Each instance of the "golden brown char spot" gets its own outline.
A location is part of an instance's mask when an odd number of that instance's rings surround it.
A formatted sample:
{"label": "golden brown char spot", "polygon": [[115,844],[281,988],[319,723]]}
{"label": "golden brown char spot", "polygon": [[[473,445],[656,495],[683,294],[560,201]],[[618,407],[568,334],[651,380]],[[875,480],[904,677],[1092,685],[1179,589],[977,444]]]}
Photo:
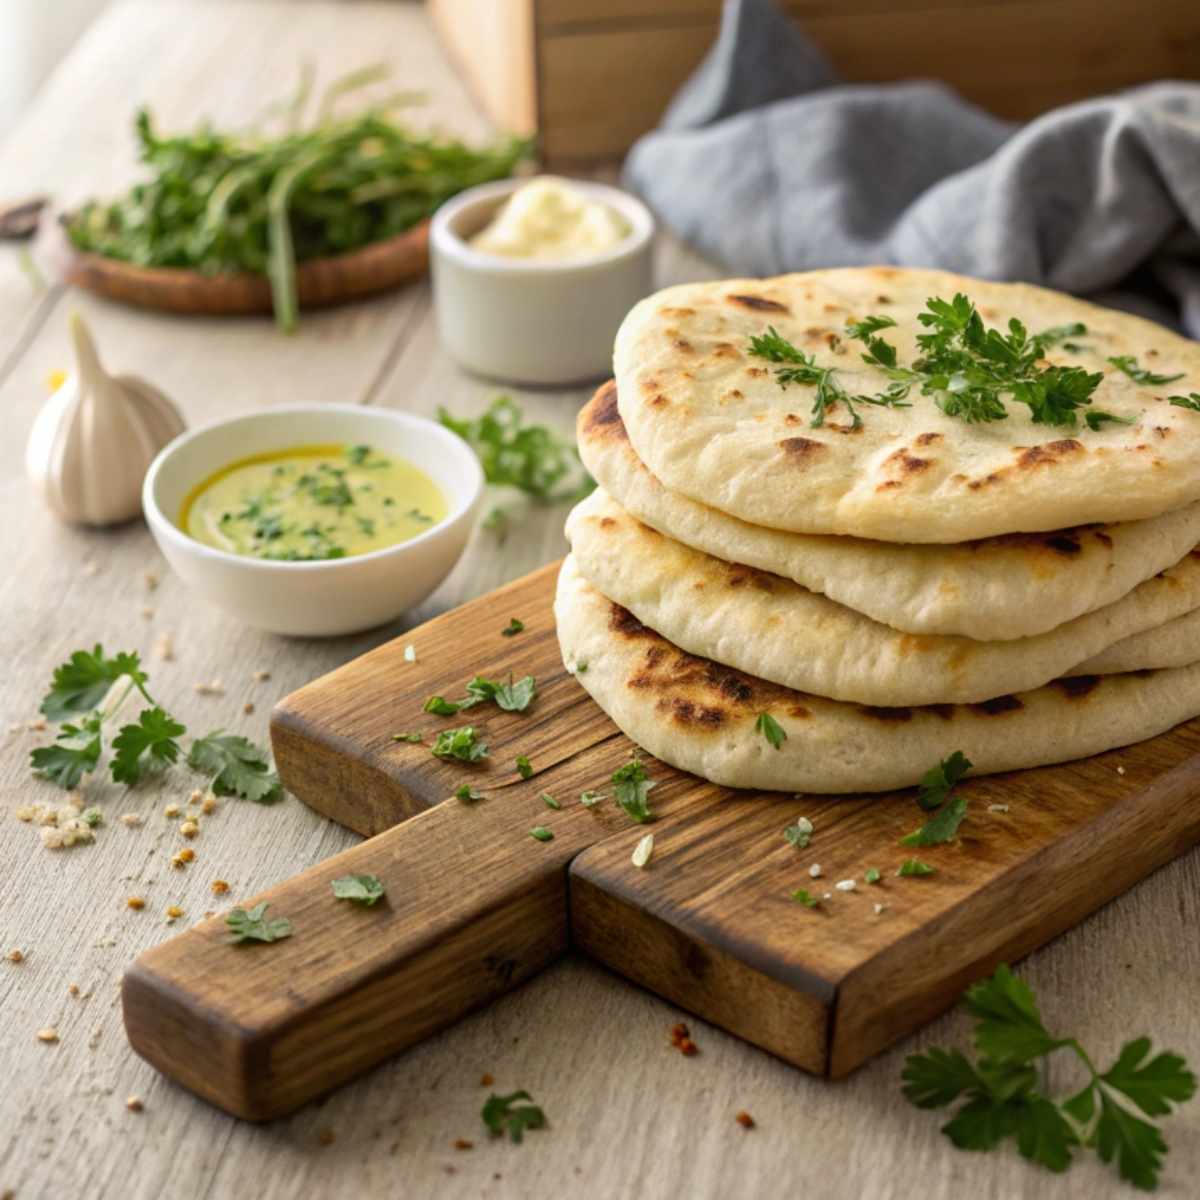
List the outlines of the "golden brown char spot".
{"label": "golden brown char spot", "polygon": [[864,425],[842,424],[830,421],[826,421],[822,428],[825,430],[834,432],[845,435],[861,435],[864,431]]}
{"label": "golden brown char spot", "polygon": [[980,314],[990,320],[995,320],[998,316],[997,310],[991,307],[983,307],[979,309]]}
{"label": "golden brown char spot", "polygon": [[1099,685],[1101,677],[1094,675],[1082,675],[1053,681],[1053,685],[1059,689],[1068,699],[1077,699],[1085,697]]}
{"label": "golden brown char spot", "polygon": [[771,594],[775,593],[779,578],[767,572],[738,563],[725,564],[725,585],[734,589],[748,585],[756,590]]}
{"label": "golden brown char spot", "polygon": [[623,607],[610,601],[609,624],[610,632],[632,639],[649,637],[654,638],[658,636],[638,620],[633,614]]}
{"label": "golden brown char spot", "polygon": [[1017,466],[1020,468],[1031,469],[1044,464],[1054,464],[1066,456],[1083,451],[1083,445],[1075,439],[1067,438],[1027,448],[1014,447],[1014,452],[1018,453]]}
{"label": "golden brown char spot", "polygon": [[1113,540],[1110,535],[1103,531],[1096,531],[1094,535],[1096,539],[1110,549],[1113,545]]}
{"label": "golden brown char spot", "polygon": [[907,475],[919,473],[933,464],[933,460],[925,459],[911,455],[906,447],[902,447],[894,452],[885,459],[885,465],[891,464],[899,468],[901,473]]}
{"label": "golden brown char spot", "polygon": [[711,729],[722,725],[727,715],[724,711],[716,707],[698,704],[690,700],[678,696],[671,698],[669,705],[671,717],[679,724],[686,726],[698,726]]}
{"label": "golden brown char spot", "polygon": [[660,315],[670,319],[677,318],[683,318],[695,315],[695,309],[688,307],[664,306],[659,309]]}
{"label": "golden brown char spot", "polygon": [[1154,432],[1160,439],[1165,439],[1170,435],[1172,431],[1169,427],[1156,426],[1152,428]]}
{"label": "golden brown char spot", "polygon": [[879,304],[888,304],[892,303],[892,298],[886,294],[878,294],[875,299],[875,302]]}
{"label": "golden brown char spot", "polygon": [[883,492],[900,488],[902,485],[899,480],[887,480],[876,486],[876,492]]}
{"label": "golden brown char spot", "polygon": [[969,480],[967,485],[970,490],[977,490],[985,486],[998,482],[1004,473],[1004,471],[990,473],[981,479]]}
{"label": "golden brown char spot", "polygon": [[788,707],[787,715],[796,719],[807,719],[811,717],[811,711],[807,708],[799,704]]}
{"label": "golden brown char spot", "polygon": [[925,706],[924,710],[944,720],[949,720],[953,718],[955,711],[955,706],[951,704],[933,704]]}
{"label": "golden brown char spot", "polygon": [[746,373],[753,378],[758,378],[766,376],[768,373],[767,369],[761,367],[751,366],[746,368]]}
{"label": "golden brown char spot", "polygon": [[802,460],[815,456],[826,449],[823,443],[803,437],[796,436],[783,439],[777,445],[787,454],[797,459]]}
{"label": "golden brown char spot", "polygon": [[902,723],[910,721],[913,717],[913,709],[906,707],[860,706],[860,710],[864,715],[885,723]]}
{"label": "golden brown char spot", "polygon": [[970,705],[971,709],[983,715],[992,716],[1006,714],[1023,709],[1024,703],[1014,695],[1006,695],[975,704]]}
{"label": "golden brown char spot", "polygon": [[603,437],[628,442],[626,431],[619,411],[615,381],[609,381],[598,389],[589,402],[580,412],[578,424],[581,438],[590,435],[596,439]]}
{"label": "golden brown char spot", "polygon": [[827,303],[823,305],[823,310],[827,313],[833,313],[843,311],[843,306],[834,304]]}
{"label": "golden brown char spot", "polygon": [[919,434],[915,440],[915,445],[922,447],[934,444],[943,440],[943,434],[931,431]]}
{"label": "golden brown char spot", "polygon": [[1078,541],[1068,536],[1059,535],[1045,538],[1043,544],[1050,549],[1065,557],[1072,557],[1079,554],[1082,548]]}
{"label": "golden brown char spot", "polygon": [[775,300],[762,296],[750,294],[731,294],[726,297],[729,302],[753,311],[768,312],[782,312],[786,313],[790,311],[787,306]]}
{"label": "golden brown char spot", "polygon": [[736,400],[744,399],[744,395],[739,389],[732,389],[725,394],[730,398]]}
{"label": "golden brown char spot", "polygon": [[740,357],[740,353],[732,343],[726,342],[720,342],[712,349],[712,357],[717,358],[736,358]]}
{"label": "golden brown char spot", "polygon": [[674,341],[675,348],[682,353],[693,353],[694,349],[690,342],[681,337],[677,337]]}
{"label": "golden brown char spot", "polygon": [[605,516],[600,518],[598,523],[600,528],[607,529],[615,527],[617,523],[615,518],[609,516]]}
{"label": "golden brown char spot", "polygon": [[665,395],[659,392],[652,397],[649,402],[651,407],[662,407],[669,406],[669,400]]}

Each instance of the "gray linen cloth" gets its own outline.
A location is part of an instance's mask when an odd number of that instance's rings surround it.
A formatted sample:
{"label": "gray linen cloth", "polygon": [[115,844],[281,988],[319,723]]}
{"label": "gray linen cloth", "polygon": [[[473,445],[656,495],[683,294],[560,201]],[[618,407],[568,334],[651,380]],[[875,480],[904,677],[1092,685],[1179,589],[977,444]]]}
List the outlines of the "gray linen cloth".
{"label": "gray linen cloth", "polygon": [[726,0],[720,36],[706,59],[675,98],[658,129],[638,141],[626,161],[625,184],[642,195],[673,231],[734,274],[762,275],[832,266],[879,264],[940,267],[976,276],[1038,283],[1130,309],[1200,335],[1200,83],[1161,82],[1056,109],[1022,126],[996,119],[936,82],[842,85],[822,56],[770,0]]}

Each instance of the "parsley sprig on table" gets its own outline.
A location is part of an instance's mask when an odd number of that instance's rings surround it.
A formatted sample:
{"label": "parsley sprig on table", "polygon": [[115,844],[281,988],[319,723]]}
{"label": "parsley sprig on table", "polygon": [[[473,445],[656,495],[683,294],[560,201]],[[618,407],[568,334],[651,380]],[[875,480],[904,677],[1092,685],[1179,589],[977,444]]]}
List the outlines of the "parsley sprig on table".
{"label": "parsley sprig on table", "polygon": [[953,839],[967,811],[966,797],[958,796],[946,803],[952,789],[974,764],[960,751],[955,751],[949,757],[926,772],[919,785],[917,801],[922,810],[934,812],[933,816],[919,829],[900,839],[900,844],[909,847],[921,847],[942,844]]}
{"label": "parsley sprig on table", "polygon": [[1075,428],[1081,415],[1090,429],[1099,430],[1106,422],[1131,423],[1131,419],[1088,407],[1104,375],[1073,366],[1042,365],[1048,348],[1088,332],[1082,323],[1053,327],[1032,336],[1018,319],[1009,320],[1006,334],[986,327],[973,302],[961,292],[951,300],[931,297],[917,319],[926,330],[916,338],[922,354],[909,366],[899,365],[896,348],[879,334],[897,324],[890,316],[872,315],[847,325],[846,334],[866,346],[861,360],[882,371],[891,383],[877,395],[850,395],[837,380],[834,367],[824,367],[769,327],[767,334],[751,338],[750,354],[781,364],[775,375],[782,387],[794,382],[816,386],[811,425],[820,428],[828,412],[841,402],[851,416],[853,429],[862,425],[854,404],[902,407],[914,386],[929,395],[947,415],[972,423],[1005,420],[1009,414],[1004,398],[1027,405],[1034,423]]}
{"label": "parsley sprig on table", "polygon": [[[134,785],[149,773],[169,767],[178,761],[181,751],[178,739],[187,733],[186,727],[158,705],[146,688],[147,678],[136,653],[122,652],[108,658],[99,643],[91,651],[79,650],[54,671],[50,688],[40,708],[49,719],[63,723],[52,745],[34,749],[30,757],[33,771],[68,790],[77,787],[84,776],[97,770],[103,751],[105,725],[134,691],[146,702],[136,720],[122,725],[113,739],[110,772],[115,782]],[[233,795],[263,803],[277,799],[282,794],[280,782],[263,751],[241,736],[225,735],[218,731],[193,741],[187,759],[189,767],[210,776],[210,786],[217,795]]]}
{"label": "parsley sprig on table", "polygon": [[[1167,1147],[1158,1128],[1135,1114],[1138,1109],[1149,1117],[1163,1116],[1195,1094],[1196,1078],[1179,1056],[1165,1051],[1149,1059],[1151,1040],[1143,1036],[1124,1044],[1114,1065],[1101,1073],[1077,1039],[1056,1037],[1047,1032],[1031,989],[1002,963],[992,977],[969,988],[963,1003],[976,1021],[974,1041],[979,1060],[972,1064],[960,1051],[938,1049],[908,1057],[902,1076],[904,1096],[921,1108],[943,1108],[962,1097],[966,1100],[942,1130],[959,1149],[988,1150],[1015,1136],[1020,1154],[1058,1173],[1068,1168],[1078,1146],[1094,1147],[1106,1163],[1115,1160],[1121,1177],[1141,1189],[1154,1191]],[[1084,1088],[1060,1102],[1046,1095],[1035,1064],[1061,1049],[1070,1049],[1088,1074]]]}
{"label": "parsley sprig on table", "polygon": [[526,676],[514,682],[511,675],[507,683],[489,679],[476,675],[466,686],[466,695],[462,700],[450,701],[439,695],[431,696],[424,705],[424,711],[437,715],[450,716],[484,702],[491,701],[504,711],[523,713],[537,696],[536,683],[533,676]]}
{"label": "parsley sprig on table", "polygon": [[234,944],[253,942],[271,943],[292,936],[293,928],[288,918],[266,918],[265,914],[270,905],[265,901],[247,910],[238,906],[231,910],[226,917],[226,923],[230,931],[229,942]]}
{"label": "parsley sprig on table", "polygon": [[650,778],[642,761],[635,757],[630,762],[619,768],[613,773],[611,778],[614,788],[614,796],[619,806],[637,823],[644,823],[654,819],[648,804],[648,792],[658,784]]}
{"label": "parsley sprig on table", "polygon": [[[547,1122],[542,1109],[531,1102],[531,1097],[527,1091],[519,1090],[505,1096],[491,1094],[483,1106],[480,1116],[493,1137],[500,1137],[507,1131],[513,1143],[521,1143],[525,1131],[543,1128]],[[517,1101],[530,1101],[521,1105]]]}

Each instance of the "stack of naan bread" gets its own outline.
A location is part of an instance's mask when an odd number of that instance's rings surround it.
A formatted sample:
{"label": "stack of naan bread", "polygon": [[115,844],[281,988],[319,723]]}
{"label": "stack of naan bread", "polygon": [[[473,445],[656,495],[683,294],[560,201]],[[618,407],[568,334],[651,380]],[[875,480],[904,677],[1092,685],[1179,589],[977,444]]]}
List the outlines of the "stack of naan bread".
{"label": "stack of naan bread", "polygon": [[[939,272],[872,268],[689,285],[663,290],[632,309],[617,337],[614,375],[579,415],[579,450],[600,488],[573,511],[566,527],[572,550],[560,575],[555,613],[565,665],[626,734],[665,761],[724,785],[812,792],[872,791],[910,785],[954,749],[963,751],[981,774],[1080,758],[1154,736],[1200,712],[1200,413],[1168,400],[1200,391],[1200,346],[1145,321],[1038,288],[984,282]],[[914,388],[905,408],[860,406],[861,426],[838,404],[813,428],[811,386],[781,386],[771,363],[749,353],[750,340],[771,328],[838,374],[849,394],[879,394],[890,382],[845,335],[846,322],[884,313],[897,323],[885,333],[904,364],[920,358],[918,316],[929,298],[966,293],[988,325],[1004,331],[1015,316],[1032,332],[1081,321],[1088,332],[1045,353],[1047,361],[1105,372],[1090,405],[1133,422],[1065,427],[1033,423],[1030,408],[1007,398],[1007,419],[969,424]],[[1184,376],[1166,386],[1140,382],[1107,360],[1132,355],[1135,373]]]}

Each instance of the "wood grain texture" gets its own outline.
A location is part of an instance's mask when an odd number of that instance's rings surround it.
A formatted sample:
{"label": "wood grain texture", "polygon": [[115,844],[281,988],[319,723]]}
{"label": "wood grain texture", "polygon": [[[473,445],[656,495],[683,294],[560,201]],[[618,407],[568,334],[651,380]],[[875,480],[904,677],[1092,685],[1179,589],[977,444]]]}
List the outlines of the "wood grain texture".
{"label": "wood grain texture", "polygon": [[[57,795],[28,776],[27,752],[46,735],[9,726],[32,719],[52,666],[90,638],[146,653],[156,696],[194,727],[224,726],[263,742],[274,700],[416,623],[563,554],[562,508],[530,509],[504,542],[481,530],[444,586],[407,620],[352,640],[290,641],[243,628],[196,601],[168,572],[141,523],[103,533],[60,527],[35,501],[20,476],[25,431],[45,393],[45,372],[68,365],[67,309],[82,307],[113,369],[139,370],[171,392],[192,425],[263,404],[333,398],[433,412],[440,402],[459,414],[482,412],[496,390],[458,371],[439,348],[425,282],[372,302],[310,316],[293,339],[280,338],[266,320],[183,320],[107,305],[66,288],[33,293],[11,246],[0,246],[0,556],[0,653],[0,948],[26,951],[19,967],[0,960],[0,1188],[23,1200],[291,1200],[295,1197],[437,1196],[439,1200],[527,1200],[570,1195],[710,1200],[732,1197],[909,1200],[916,1185],[926,1200],[1089,1199],[1127,1194],[1092,1155],[1055,1179],[1009,1152],[957,1154],[939,1132],[940,1119],[903,1103],[897,1090],[904,1055],[935,1045],[968,1046],[969,1021],[951,1013],[831,1087],[697,1018],[688,1019],[701,1053],[686,1060],[667,1044],[680,1009],[571,953],[527,983],[312,1105],[264,1126],[234,1119],[172,1083],[131,1050],[120,1020],[118,981],[135,956],[173,936],[162,909],[178,902],[192,921],[216,906],[209,884],[223,877],[239,898],[257,894],[357,843],[357,836],[294,801],[269,809],[229,802],[203,827],[190,869],[173,871],[168,857],[184,843],[162,807],[185,799],[193,780],[170,775],[134,792],[97,780],[87,794],[110,818],[93,847],[52,855],[11,809]],[[144,98],[171,126],[186,126],[207,112],[238,120],[294,86],[297,63],[311,57],[322,80],[386,56],[404,81],[430,93],[429,115],[450,131],[482,135],[487,129],[447,65],[416,4],[181,3],[154,0],[117,9],[87,34],[0,149],[0,191],[48,191],[67,203],[125,186],[136,174],[129,128],[133,103]],[[1143,1033],[1200,1062],[1200,852],[1191,851],[1026,960],[1021,967],[1051,1025],[1109,1060],[1128,1036]],[[489,1141],[477,1114],[488,1092],[527,1088],[548,1113],[550,1126],[519,1145]],[[1200,1173],[1200,1107],[1195,1102],[1162,1123],[1170,1149],[1160,1195],[1187,1200]],[[585,392],[514,391],[529,417],[569,432]],[[716,277],[715,269],[663,237],[657,270],[661,284]],[[152,647],[162,631],[175,635],[176,661],[157,660]],[[194,682],[221,678],[226,696],[195,696]],[[739,1108],[751,1111],[758,1127],[747,1134],[732,1121]],[[127,830],[112,820],[121,811],[141,814],[143,826]],[[33,1033],[53,1023],[61,1042],[44,1046]],[[162,579],[152,594],[139,581],[148,568]],[[141,914],[124,907],[130,893],[147,897]],[[1064,1094],[1072,1081],[1053,1069],[1052,1086]],[[127,1095],[143,1099],[144,1112],[126,1111]]]}
{"label": "wood grain texture", "polygon": [[[209,275],[181,268],[143,267],[93,253],[76,251],[57,224],[47,236],[46,257],[56,264],[59,279],[113,301],[144,308],[182,314],[239,315],[270,313],[274,309],[270,284],[266,276],[243,272]],[[383,292],[424,275],[428,267],[428,220],[408,231],[348,253],[299,263],[296,270],[296,293],[301,310],[341,304]]]}

